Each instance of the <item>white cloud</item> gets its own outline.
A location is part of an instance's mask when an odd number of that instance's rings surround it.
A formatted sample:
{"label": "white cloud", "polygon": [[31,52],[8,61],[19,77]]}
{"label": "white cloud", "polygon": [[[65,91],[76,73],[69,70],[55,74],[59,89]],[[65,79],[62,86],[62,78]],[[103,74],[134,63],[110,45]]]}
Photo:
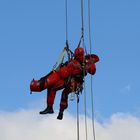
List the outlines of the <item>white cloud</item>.
{"label": "white cloud", "polygon": [[[37,114],[37,110],[33,110],[29,109],[31,110],[22,110],[15,112],[7,113],[9,112],[0,112],[0,139],[3,140],[57,140],[55,139],[64,140],[75,140],[77,139],[76,134],[76,118],[71,115],[70,114],[65,112],[64,120],[60,121],[56,119],[57,114],[52,115],[48,115],[42,116]],[[110,119],[102,124],[96,121],[95,123],[96,133],[96,139],[99,140],[139,140],[140,138],[140,119],[136,117],[132,116],[128,114],[121,114],[117,113],[119,114],[114,114]],[[84,120],[84,116],[80,116],[80,140],[85,140]],[[94,139],[92,137],[91,121],[88,117],[88,139],[90,140]]]}

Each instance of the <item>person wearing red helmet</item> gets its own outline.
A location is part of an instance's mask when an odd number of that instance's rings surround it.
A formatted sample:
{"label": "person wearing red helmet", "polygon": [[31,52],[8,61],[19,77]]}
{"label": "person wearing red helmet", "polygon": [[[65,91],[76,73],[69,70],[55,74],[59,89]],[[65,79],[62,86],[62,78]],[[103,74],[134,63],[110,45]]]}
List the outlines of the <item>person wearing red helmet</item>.
{"label": "person wearing red helmet", "polygon": [[74,53],[74,58],[80,62],[83,62],[84,60],[84,49],[83,48],[78,46],[75,50]]}
{"label": "person wearing red helmet", "polygon": [[[75,52],[76,56],[75,59],[77,59],[81,61],[80,62],[84,63],[85,67],[86,68],[83,68],[83,73],[72,76],[69,82],[65,88],[62,92],[61,98],[60,107],[59,113],[57,119],[58,119],[62,120],[63,118],[63,113],[66,108],[67,110],[68,104],[68,95],[73,92],[77,92],[77,90],[79,90],[78,92],[81,92],[83,88],[84,76],[88,75],[86,74],[88,73],[92,75],[94,75],[96,72],[96,67],[95,63],[99,61],[99,57],[97,55],[93,54],[89,55],[91,54],[85,55],[87,56],[82,57],[83,52],[80,50],[82,50],[80,47],[78,50],[77,48]],[[81,51],[80,53],[76,53],[79,51]],[[80,59],[79,58],[78,56],[81,56]],[[80,66],[84,67],[82,65]]]}
{"label": "person wearing red helmet", "polygon": [[[47,100],[47,108],[39,113],[42,114],[50,114],[54,112],[53,110],[53,106],[56,93],[58,90],[63,89],[61,99],[60,106],[60,110],[59,114],[57,118],[61,120],[63,118],[63,114],[64,110],[68,107],[68,101],[67,101],[69,93],[74,92],[80,87],[82,88],[84,75],[85,76],[87,73],[94,74],[95,74],[96,69],[95,64],[95,59],[93,55],[88,55],[84,56],[84,50],[83,48],[78,46],[75,50],[74,53],[74,58],[70,59],[71,60],[67,62],[60,66],[54,71],[52,71],[47,75],[39,80],[32,80],[31,84],[30,85],[30,91],[39,92],[44,91],[42,90],[48,89]],[[96,61],[97,63],[97,59],[96,57]],[[93,62],[89,61],[92,60]]]}

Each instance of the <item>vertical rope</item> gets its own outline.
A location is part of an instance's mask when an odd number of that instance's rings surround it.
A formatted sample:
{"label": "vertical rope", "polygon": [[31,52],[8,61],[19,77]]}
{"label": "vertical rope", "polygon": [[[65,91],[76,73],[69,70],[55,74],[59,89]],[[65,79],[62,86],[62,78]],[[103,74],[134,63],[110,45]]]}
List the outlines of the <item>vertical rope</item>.
{"label": "vertical rope", "polygon": [[[84,104],[85,118],[85,130],[86,140],[88,140],[87,129],[87,111],[86,107],[87,109],[86,97],[86,93],[85,80],[85,65],[83,69],[84,83]],[[86,52],[86,50],[84,40],[84,0],[81,0],[81,24],[82,28],[81,26],[81,32],[82,36],[81,37],[83,45],[83,46]],[[85,62],[85,59],[84,60]]]}
{"label": "vertical rope", "polygon": [[88,135],[87,130],[87,109],[86,96],[86,92],[85,79],[85,75],[84,78],[84,104],[85,118],[85,130],[86,140],[88,140],[88,136],[87,133]]}
{"label": "vertical rope", "polygon": [[80,39],[82,42],[83,47],[87,55],[86,45],[85,47],[84,38],[84,0],[81,0],[81,39]]}
{"label": "vertical rope", "polygon": [[90,51],[90,55],[92,52],[92,48],[91,35],[91,22],[90,15],[91,17],[90,13],[91,9],[90,8],[90,0],[88,0],[88,27],[89,37],[89,41]]}
{"label": "vertical rope", "polygon": [[[93,96],[93,89],[92,84],[93,86],[93,79],[91,74],[91,98],[92,112],[92,124],[93,136],[94,140],[96,140],[95,128],[95,124],[94,119],[95,121],[94,109]],[[91,17],[90,19],[91,15],[90,12],[91,14],[90,4],[91,6],[91,2],[92,1],[88,0],[88,22],[89,26],[88,24],[89,39],[90,53],[91,55],[92,51],[92,47],[91,34]]]}
{"label": "vertical rope", "polygon": [[[88,140],[87,129],[87,108],[86,110],[87,106],[86,103],[87,105],[86,100],[86,93],[85,80],[85,67],[83,68],[84,82],[84,104],[85,118],[85,128],[86,140]],[[82,26],[81,24],[82,28],[81,26],[81,32],[82,36],[81,37],[84,49],[87,50],[85,49],[84,38],[84,0],[81,0],[81,20]]]}
{"label": "vertical rope", "polygon": [[67,0],[65,0],[65,12],[66,16],[65,14],[66,19],[65,23],[66,21],[66,43],[68,43],[68,7]]}
{"label": "vertical rope", "polygon": [[68,36],[68,2],[69,1],[65,0],[65,19],[66,33],[66,47],[65,45],[68,57],[68,60],[69,62],[72,57],[72,53],[70,49],[69,50]]}
{"label": "vertical rope", "polygon": [[84,36],[84,0],[81,0],[81,18],[82,22],[81,20],[82,26],[81,30],[82,36],[83,38]]}
{"label": "vertical rope", "polygon": [[77,93],[77,140],[79,140],[79,97]]}

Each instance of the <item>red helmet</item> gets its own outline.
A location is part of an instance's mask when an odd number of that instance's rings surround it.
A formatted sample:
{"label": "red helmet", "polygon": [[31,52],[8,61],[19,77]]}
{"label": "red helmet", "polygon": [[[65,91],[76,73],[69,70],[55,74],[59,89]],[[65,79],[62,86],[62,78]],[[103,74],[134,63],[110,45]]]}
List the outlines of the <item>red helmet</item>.
{"label": "red helmet", "polygon": [[84,57],[84,49],[81,47],[77,47],[75,50],[74,54],[75,58],[76,59],[82,61],[83,61]]}
{"label": "red helmet", "polygon": [[[99,61],[99,57],[96,55],[95,54],[88,54],[85,56],[85,59],[91,63],[95,63]],[[91,61],[91,62],[90,61]]]}

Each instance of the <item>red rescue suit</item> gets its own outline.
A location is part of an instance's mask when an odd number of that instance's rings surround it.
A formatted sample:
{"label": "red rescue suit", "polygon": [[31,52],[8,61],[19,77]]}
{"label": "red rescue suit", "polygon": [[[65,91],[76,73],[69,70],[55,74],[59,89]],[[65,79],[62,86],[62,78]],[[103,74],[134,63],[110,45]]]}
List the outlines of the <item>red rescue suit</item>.
{"label": "red rescue suit", "polygon": [[[83,77],[78,78],[80,77],[74,76],[76,77],[71,78],[71,80],[67,85],[67,86],[62,92],[60,106],[60,112],[63,112],[68,106],[68,95],[73,92],[76,92],[77,88],[77,87],[81,87],[82,89],[83,85],[83,81],[84,83],[83,79],[80,79]],[[85,65],[86,63],[85,67],[86,73],[88,73],[94,75],[96,71],[96,67],[95,63],[99,61],[99,57],[97,55],[93,54],[91,55],[86,55],[85,58],[85,62],[86,60]],[[79,74],[78,76],[80,76]]]}
{"label": "red rescue suit", "polygon": [[[57,91],[64,88],[62,94],[60,106],[60,110],[64,111],[64,109],[66,109],[68,105],[67,101],[68,97],[68,94],[76,90],[78,86],[82,86],[83,82],[83,73],[85,73],[84,76],[88,73],[93,75],[96,71],[96,68],[95,63],[99,61],[99,57],[98,56],[93,54],[84,56],[84,52],[83,48],[79,47],[75,50],[74,56],[75,57],[68,62],[64,64],[59,67],[54,71],[52,71],[47,75],[39,80],[33,80],[30,85],[30,90],[36,92],[40,92],[46,89],[48,89],[47,100],[47,105],[52,106],[53,106],[56,93],[56,91]],[[75,76],[81,76],[80,80]]]}
{"label": "red rescue suit", "polygon": [[57,70],[50,72],[47,76],[43,77],[39,80],[34,80],[32,81],[30,86],[30,90],[36,92],[40,92],[45,89],[51,89],[49,88],[57,90],[63,88],[64,84],[65,84],[65,80],[71,76],[72,75],[82,74],[83,72],[81,65],[77,60],[73,59],[67,64],[64,64],[64,66],[60,66]]}

